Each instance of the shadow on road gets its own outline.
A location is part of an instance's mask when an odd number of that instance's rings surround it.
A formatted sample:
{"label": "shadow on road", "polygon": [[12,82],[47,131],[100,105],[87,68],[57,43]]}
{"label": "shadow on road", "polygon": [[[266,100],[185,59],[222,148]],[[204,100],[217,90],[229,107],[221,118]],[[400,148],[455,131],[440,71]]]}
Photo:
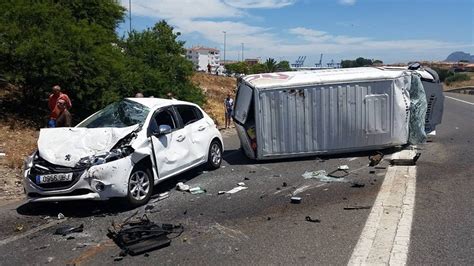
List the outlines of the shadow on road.
{"label": "shadow on road", "polygon": [[265,164],[285,162],[299,161],[324,160],[339,159],[357,157],[368,157],[371,155],[375,155],[377,151],[381,152],[385,155],[389,155],[396,152],[401,150],[403,147],[391,147],[386,149],[378,150],[372,150],[356,152],[345,153],[329,155],[307,156],[300,157],[279,159],[263,160],[253,160],[247,157],[242,150],[238,149],[224,151],[223,158],[229,165],[236,165],[259,164]]}

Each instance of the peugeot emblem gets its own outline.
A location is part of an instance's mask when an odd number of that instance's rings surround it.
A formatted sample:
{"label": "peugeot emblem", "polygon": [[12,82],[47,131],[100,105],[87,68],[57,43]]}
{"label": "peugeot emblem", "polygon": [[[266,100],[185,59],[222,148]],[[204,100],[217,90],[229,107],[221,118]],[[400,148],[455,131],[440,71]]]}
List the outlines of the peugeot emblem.
{"label": "peugeot emblem", "polygon": [[69,154],[68,153],[65,157],[66,162],[67,161],[70,161],[71,159],[71,155]]}

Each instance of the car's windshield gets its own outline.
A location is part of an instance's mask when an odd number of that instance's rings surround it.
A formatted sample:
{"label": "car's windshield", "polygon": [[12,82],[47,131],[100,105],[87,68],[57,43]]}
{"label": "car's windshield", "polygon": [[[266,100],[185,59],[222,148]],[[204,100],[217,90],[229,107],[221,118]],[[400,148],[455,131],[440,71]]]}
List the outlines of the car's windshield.
{"label": "car's windshield", "polygon": [[149,108],[143,105],[136,102],[125,99],[119,102],[114,103],[107,106],[87,119],[81,122],[77,127],[95,128],[106,127],[118,127],[118,128],[130,126],[136,124],[144,125],[143,124],[149,112]]}

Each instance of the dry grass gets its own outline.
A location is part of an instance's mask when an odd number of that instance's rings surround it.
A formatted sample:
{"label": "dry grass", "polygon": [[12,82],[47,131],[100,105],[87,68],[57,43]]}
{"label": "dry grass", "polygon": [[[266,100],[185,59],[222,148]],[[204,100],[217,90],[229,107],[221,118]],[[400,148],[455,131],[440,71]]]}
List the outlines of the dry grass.
{"label": "dry grass", "polygon": [[207,98],[207,101],[204,107],[204,109],[215,121],[218,126],[223,126],[225,122],[225,118],[224,99],[226,98],[227,94],[231,94],[235,100],[236,79],[231,77],[226,77],[211,75],[204,73],[196,73],[192,78],[193,83],[200,87],[204,92]]}

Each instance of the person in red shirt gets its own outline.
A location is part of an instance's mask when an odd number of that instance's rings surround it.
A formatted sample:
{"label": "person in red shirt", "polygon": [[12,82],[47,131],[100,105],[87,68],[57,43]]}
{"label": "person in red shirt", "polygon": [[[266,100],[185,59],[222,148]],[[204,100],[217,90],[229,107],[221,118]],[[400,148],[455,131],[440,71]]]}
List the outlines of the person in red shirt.
{"label": "person in red shirt", "polygon": [[48,127],[55,127],[56,125],[56,120],[61,112],[57,105],[58,100],[64,100],[66,109],[70,109],[72,106],[72,104],[67,94],[61,92],[61,89],[59,85],[56,85],[52,87],[52,92],[53,92],[49,97],[48,102],[48,106],[50,110],[50,117],[48,123]]}

